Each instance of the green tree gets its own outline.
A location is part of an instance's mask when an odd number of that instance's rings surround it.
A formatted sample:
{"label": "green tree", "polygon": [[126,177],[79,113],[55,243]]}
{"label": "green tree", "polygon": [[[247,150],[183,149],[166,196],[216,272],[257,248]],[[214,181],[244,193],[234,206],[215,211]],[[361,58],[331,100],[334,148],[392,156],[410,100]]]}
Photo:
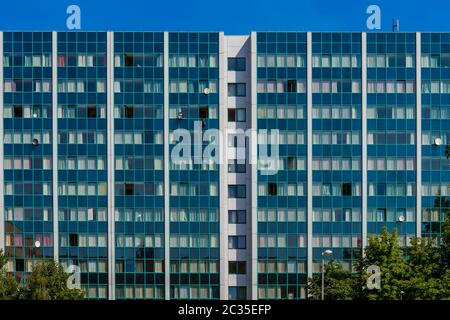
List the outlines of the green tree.
{"label": "green tree", "polygon": [[442,269],[441,256],[438,248],[434,244],[435,241],[429,238],[413,238],[411,241],[410,246],[406,248],[407,258],[406,263],[408,268],[406,278],[403,282],[404,299],[413,300],[435,300],[444,299],[446,296],[445,285],[441,277],[444,270]]}
{"label": "green tree", "polygon": [[[401,298],[405,279],[408,269],[408,267],[404,259],[404,253],[398,242],[398,234],[395,228],[391,235],[385,227],[380,235],[373,235],[369,236],[368,244],[364,251],[365,255],[360,255],[355,263],[356,275],[353,282],[355,297],[359,299],[380,300],[395,300]],[[368,267],[373,265],[379,266],[381,274],[381,286],[380,290],[368,290],[366,283],[370,275],[367,271]]]}
{"label": "green tree", "polygon": [[[352,280],[348,271],[343,269],[339,263],[335,261],[330,261],[325,265],[324,282],[324,300],[351,300],[353,296]],[[311,300],[320,300],[321,298],[322,285],[321,280],[321,273],[314,275],[312,279],[310,279],[308,286],[308,292]]]}
{"label": "green tree", "polygon": [[13,300],[18,298],[18,285],[14,277],[6,272],[5,267],[7,263],[8,259],[1,249],[0,252],[0,300]]}
{"label": "green tree", "polygon": [[21,289],[20,297],[23,299],[34,300],[79,300],[84,298],[84,291],[77,289],[68,289],[67,282],[71,274],[66,273],[63,267],[59,265],[53,260],[49,260],[35,265],[32,272],[28,277],[26,286]]}

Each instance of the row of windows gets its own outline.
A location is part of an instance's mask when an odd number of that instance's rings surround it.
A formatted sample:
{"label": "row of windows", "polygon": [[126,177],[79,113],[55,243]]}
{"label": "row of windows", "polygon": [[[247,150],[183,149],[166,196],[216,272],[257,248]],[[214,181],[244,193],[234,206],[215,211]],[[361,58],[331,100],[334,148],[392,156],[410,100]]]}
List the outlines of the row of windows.
{"label": "row of windows", "polygon": [[450,81],[438,81],[432,80],[434,81],[423,81],[422,84],[422,93],[425,94],[435,93],[438,94],[449,94],[450,92]]}
{"label": "row of windows", "polygon": [[106,66],[106,53],[79,53],[77,54],[58,54],[58,67],[102,67]]}
{"label": "row of windows", "polygon": [[171,286],[172,293],[171,298],[176,299],[204,299],[219,298],[218,289],[214,290],[214,288],[206,286],[201,286],[195,287],[197,286],[188,285],[190,286]]}
{"label": "row of windows", "polygon": [[[122,286],[116,285],[116,298],[119,299],[134,299],[132,298],[139,299],[164,299],[164,286],[156,287],[153,286],[145,287],[141,285],[134,286]],[[192,291],[193,294],[197,293],[199,296],[199,288],[194,288],[193,286]],[[208,287],[202,289],[206,290],[206,299],[208,292]],[[203,295],[204,293],[202,290],[201,292]],[[185,288],[188,290],[190,288]]]}
{"label": "row of windows", "polygon": [[428,209],[423,209],[422,214],[422,221],[425,222],[442,222],[446,221],[448,214],[444,208],[444,210]]}
{"label": "row of windows", "polygon": [[76,93],[93,92],[102,93],[106,92],[106,80],[64,80],[60,80],[58,83],[58,92]]}
{"label": "row of windows", "polygon": [[423,69],[424,68],[449,68],[450,66],[450,54],[432,54],[430,55],[426,54],[422,54],[421,60]]}
{"label": "row of windows", "polygon": [[261,196],[305,196],[306,192],[305,183],[286,183],[278,182],[280,183],[271,182],[266,183],[258,183],[258,195]]}
{"label": "row of windows", "polygon": [[[278,132],[278,144],[287,144],[294,145],[305,144],[305,133],[301,131],[285,131],[281,130],[279,131]],[[269,136],[264,134],[258,134],[258,143],[261,144],[266,144],[268,143],[268,139],[273,139],[272,135]],[[229,140],[229,144],[232,143],[229,147],[236,147],[237,145],[236,143]],[[242,138],[245,136],[242,134],[237,134],[238,138]],[[237,139],[233,139],[233,141],[235,140]]]}
{"label": "row of windows", "polygon": [[323,54],[321,55],[312,55],[312,67],[315,68],[321,67],[322,68],[327,68],[331,67],[336,68],[356,68],[360,67],[360,55],[335,55]]}
{"label": "row of windows", "polygon": [[409,222],[413,222],[416,220],[415,213],[415,209],[410,208],[406,209],[394,209],[378,208],[374,209],[370,208],[367,211],[367,220],[370,222],[397,222],[401,221]]}
{"label": "row of windows", "polygon": [[145,105],[135,104],[133,105],[114,105],[114,118],[117,119],[124,118],[131,119],[135,118],[136,119],[144,118],[163,119],[163,105]]}
{"label": "row of windows", "polygon": [[169,57],[169,67],[181,68],[188,67],[207,67],[214,68],[218,67],[218,60],[217,55],[213,54],[208,55],[204,54],[196,55],[198,54],[191,54],[187,55],[179,54],[170,54]]}
{"label": "row of windows", "polygon": [[359,236],[351,235],[313,235],[312,246],[314,247],[331,248],[329,247],[337,248],[341,247],[346,248],[358,248],[361,244],[361,240]]}
{"label": "row of windows", "polygon": [[313,132],[313,144],[320,144],[324,145],[329,144],[343,144],[347,145],[352,144],[356,144],[354,145],[360,144],[360,132],[341,132],[331,131],[329,132],[325,131],[319,132]]}
{"label": "row of windows", "polygon": [[49,233],[40,234],[36,233],[31,234],[11,233],[5,233],[6,239],[5,246],[14,246],[19,247],[23,246],[30,247],[34,247],[35,241],[39,241],[43,247],[53,247],[53,234]]}
{"label": "row of windows", "polygon": [[163,144],[163,131],[156,131],[134,132],[122,132],[114,134],[114,143],[117,144],[135,145],[142,144]]}
{"label": "row of windows", "polygon": [[282,157],[280,156],[278,163],[278,170],[306,170],[306,159],[302,157]]}
{"label": "row of windows", "polygon": [[447,160],[449,159],[443,158],[422,157],[422,170],[425,171],[429,170],[444,171],[449,171],[450,169],[450,161]]}
{"label": "row of windows", "polygon": [[425,119],[450,119],[450,106],[441,105],[433,106],[424,106],[423,104],[422,109],[422,118]]}
{"label": "row of windows", "polygon": [[445,197],[446,196],[450,196],[450,189],[447,183],[437,184],[422,183],[422,196],[441,196]]}
{"label": "row of windows", "polygon": [[[163,54],[157,54],[123,53],[114,55],[114,67],[163,67]],[[27,54],[5,54],[3,58],[3,63],[4,67],[52,67],[51,53],[35,54]],[[415,59],[414,55],[408,54],[404,55],[392,54],[383,55],[367,54],[367,67],[372,68],[388,68],[392,67],[411,68],[415,68]],[[58,67],[85,67],[106,66],[106,55],[101,53],[97,54],[91,53],[81,53],[77,54],[58,54]],[[322,67],[353,68],[360,67],[360,55],[332,55],[324,54],[322,55],[313,55],[312,60],[313,67]],[[217,55],[195,55],[197,54],[183,55],[169,55],[169,67],[217,67]],[[305,59],[304,55],[276,55],[270,54],[266,55],[258,54],[258,67],[305,67]],[[435,54],[429,55],[423,54],[421,60],[423,68],[446,68],[450,67],[450,54]],[[234,71],[245,71],[245,59],[242,67]]]}
{"label": "row of windows", "polygon": [[356,106],[347,106],[335,105],[331,106],[327,105],[323,105],[321,106],[313,106],[312,111],[312,115],[313,119],[360,119],[360,107]]}
{"label": "row of windows", "polygon": [[40,80],[23,79],[19,80],[4,80],[4,93],[17,92],[34,92],[38,93],[42,92],[44,93],[48,93],[52,91],[52,80]]}
{"label": "row of windows", "polygon": [[130,80],[126,80],[115,80],[113,88],[114,88],[114,93],[142,92],[145,93],[163,93],[163,80],[140,80],[136,79]]}
{"label": "row of windows", "polygon": [[[156,273],[160,273],[164,272],[164,261],[158,260],[145,259],[147,260],[139,260],[135,261],[131,260],[116,260],[116,264],[115,267],[116,273],[142,273],[147,272]],[[132,270],[130,267],[131,264]]]}
{"label": "row of windows", "polygon": [[361,213],[360,209],[356,208],[337,209],[317,208],[313,208],[313,221],[316,222],[357,222],[361,221]]}
{"label": "row of windows", "polygon": [[219,266],[217,261],[201,260],[182,260],[178,261],[170,261],[170,272],[173,273],[219,273]]}
{"label": "row of windows", "polygon": [[139,196],[160,196],[164,195],[164,186],[163,182],[135,182],[131,183],[131,182],[125,183],[115,183],[115,196],[130,196],[134,195]]}
{"label": "row of windows", "polygon": [[208,159],[204,159],[202,163],[200,164],[194,164],[192,160],[190,158],[189,160],[173,161],[170,162],[170,170],[184,171],[187,170],[191,171],[192,170],[213,171],[218,170],[218,164],[213,161],[209,161]]}
{"label": "row of windows", "polygon": [[98,233],[99,234],[76,234],[72,233],[70,234],[64,234],[60,235],[60,247],[107,247],[107,235]]}
{"label": "row of windows", "polygon": [[86,195],[93,196],[97,195],[100,196],[107,196],[107,182],[89,183],[82,182],[74,183],[68,183],[60,182],[58,188],[58,194],[62,196],[82,196]]}
{"label": "row of windows", "polygon": [[387,171],[396,170],[400,171],[407,170],[416,170],[415,162],[415,158],[403,158],[399,157],[391,158],[376,158],[368,157],[367,164],[368,170],[373,170],[380,171],[389,170]]}
{"label": "row of windows", "polygon": [[8,221],[52,221],[52,208],[29,208],[15,207],[13,208],[5,208],[5,220]]}
{"label": "row of windows", "polygon": [[312,195],[315,196],[361,196],[361,188],[360,183],[350,183],[345,183],[313,183]]}
{"label": "row of windows", "polygon": [[368,132],[367,139],[367,145],[379,144],[384,145],[382,144],[393,145],[414,145],[416,138],[414,132],[400,132],[394,131],[396,132]]}
{"label": "row of windows", "polygon": [[192,181],[189,183],[185,183],[181,182],[177,183],[171,183],[170,194],[172,196],[194,196],[201,195],[218,196],[218,188],[216,183],[212,182],[196,182]]}
{"label": "row of windows", "polygon": [[376,81],[370,80],[367,83],[367,91],[370,95],[370,93],[415,93],[415,81],[395,80],[380,80]]}
{"label": "row of windows", "polygon": [[115,165],[115,170],[163,170],[163,163],[164,165],[163,157],[151,156],[142,157],[138,156],[130,156],[120,157],[116,156]]}
{"label": "row of windows", "polygon": [[114,66],[117,67],[163,67],[163,58],[164,60],[163,54],[153,53],[154,54],[148,53],[120,53],[114,55]]}
{"label": "row of windows", "polygon": [[415,119],[415,106],[367,106],[367,118],[370,119]]}
{"label": "row of windows", "polygon": [[217,81],[215,80],[170,80],[169,87],[169,93],[204,93],[206,94],[211,93],[217,93],[218,91]]}
{"label": "row of windows", "polygon": [[106,105],[90,105],[78,104],[76,105],[58,105],[57,114],[58,118],[97,118],[106,119]]}
{"label": "row of windows", "polygon": [[257,110],[258,115],[258,119],[304,119],[304,113],[305,107],[302,105],[258,105]]}
{"label": "row of windows", "polygon": [[287,298],[291,299],[295,297],[297,298],[306,299],[306,288],[304,287],[293,286],[287,287],[276,285],[273,286],[261,287],[260,285],[258,288],[258,299],[285,299]]}
{"label": "row of windows", "polygon": [[23,130],[19,132],[12,133],[5,129],[4,138],[4,144],[31,144],[32,142],[39,143],[50,144],[51,131],[45,130],[41,132],[32,132],[28,130]]}
{"label": "row of windows", "polygon": [[170,221],[173,222],[218,222],[219,217],[218,216],[218,212],[217,208],[203,209],[189,208],[191,209],[179,208],[171,208],[170,213]]}
{"label": "row of windows", "polygon": [[3,111],[3,117],[6,118],[51,118],[52,114],[52,105],[23,105],[17,104],[15,105],[5,105]]}
{"label": "row of windows", "polygon": [[121,248],[124,247],[138,248],[139,247],[145,247],[152,248],[150,247],[162,248],[164,245],[164,234],[144,235],[134,234],[136,235],[116,235],[116,246]]}
{"label": "row of windows", "polygon": [[32,156],[34,157],[9,157],[7,155],[4,159],[4,169],[7,170],[12,170],[10,169],[19,170],[42,169],[47,170],[52,169],[52,158],[50,157]]}
{"label": "row of windows", "polygon": [[106,158],[101,156],[93,157],[80,156],[76,157],[64,157],[60,156],[58,159],[58,169],[61,170],[106,170],[105,164],[106,162]]}
{"label": "row of windows", "polygon": [[306,93],[306,80],[298,80],[292,79],[294,80],[258,80],[257,87],[257,93],[284,93],[286,92],[291,93]]}
{"label": "row of windows", "polygon": [[361,160],[358,158],[335,158],[317,157],[313,157],[312,164],[312,170],[325,170],[325,171],[329,170],[338,171],[357,170],[361,170]]}
{"label": "row of windows", "polygon": [[52,55],[49,53],[36,54],[32,54],[22,53],[24,54],[16,53],[17,54],[6,53],[3,57],[3,67],[52,67]]}
{"label": "row of windows", "polygon": [[305,261],[300,260],[286,261],[270,260],[265,261],[258,261],[258,273],[306,273],[306,265]]}
{"label": "row of windows", "polygon": [[381,54],[376,55],[374,54],[367,54],[367,68],[391,68],[395,67],[402,68],[415,68],[415,56],[411,54],[385,54],[387,55]]}
{"label": "row of windows", "polygon": [[9,182],[5,182],[5,195],[51,195],[52,193],[51,182],[15,182],[17,183]]}
{"label": "row of windows", "polygon": [[354,81],[346,80],[314,80],[312,83],[312,92],[315,93],[361,93],[361,82],[358,80],[352,80]]}
{"label": "row of windows", "polygon": [[258,209],[258,222],[306,222],[306,214],[305,209],[295,209],[271,208],[266,209]]}
{"label": "row of windows", "polygon": [[76,131],[60,131],[58,134],[58,143],[63,144],[106,144],[105,134],[104,132],[93,130],[94,131],[88,130],[80,130]]}
{"label": "row of windows", "polygon": [[284,248],[289,247],[302,248],[306,247],[306,235],[296,235],[276,234],[270,235],[272,234],[267,234],[261,235],[261,233],[258,237],[258,248]]}
{"label": "row of windows", "polygon": [[368,183],[368,195],[371,196],[394,196],[392,197],[399,196],[414,196],[416,193],[416,187],[415,183],[396,183],[398,184],[392,183]]}
{"label": "row of windows", "polygon": [[115,221],[118,222],[164,222],[164,214],[162,209],[154,208],[146,208],[138,209],[140,208],[130,209],[123,209],[115,208]]}
{"label": "row of windows", "polygon": [[305,55],[281,54],[258,54],[257,61],[257,67],[269,67],[267,68],[275,67],[284,68],[282,67],[295,68],[302,68],[306,67],[306,59]]}
{"label": "row of windows", "polygon": [[450,133],[449,131],[445,132],[441,132],[437,131],[438,132],[423,132],[422,135],[422,145],[431,145],[436,143],[437,138],[441,139],[441,143],[446,146],[450,141]]}
{"label": "row of windows", "polygon": [[170,247],[173,248],[219,248],[219,236],[216,234],[195,234],[185,235],[181,234],[173,235],[173,233],[170,237]]}
{"label": "row of windows", "polygon": [[208,105],[188,105],[190,106],[182,105],[170,106],[169,113],[169,119],[177,119],[181,120],[185,118],[216,119],[218,118],[218,105],[214,104]]}
{"label": "row of windows", "polygon": [[91,260],[79,259],[76,261],[69,261],[63,260],[62,259],[61,264],[66,271],[68,267],[72,265],[76,265],[80,268],[80,272],[85,273],[98,273],[96,272],[104,273],[108,272],[107,264],[107,260],[101,259],[95,260]]}
{"label": "row of windows", "polygon": [[66,209],[60,208],[58,212],[58,217],[59,221],[107,221],[107,208],[68,208]]}

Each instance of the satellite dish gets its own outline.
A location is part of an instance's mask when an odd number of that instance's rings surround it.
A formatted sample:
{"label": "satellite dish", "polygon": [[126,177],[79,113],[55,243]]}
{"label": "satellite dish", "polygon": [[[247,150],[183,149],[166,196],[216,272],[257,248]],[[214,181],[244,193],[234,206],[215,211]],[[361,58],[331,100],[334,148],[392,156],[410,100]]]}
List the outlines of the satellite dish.
{"label": "satellite dish", "polygon": [[405,221],[405,217],[402,215],[398,217],[398,221],[400,222],[404,222]]}
{"label": "satellite dish", "polygon": [[180,120],[184,119],[183,118],[183,113],[181,112],[179,112],[177,118]]}
{"label": "satellite dish", "polygon": [[210,89],[208,88],[204,88],[203,92],[206,96],[207,95],[210,93]]}
{"label": "satellite dish", "polygon": [[41,245],[40,241],[36,240],[38,241],[35,241],[35,247],[38,248],[41,246]]}
{"label": "satellite dish", "polygon": [[434,145],[438,146],[442,145],[442,139],[440,138],[435,138],[434,143]]}
{"label": "satellite dish", "polygon": [[38,139],[34,138],[32,142],[33,146],[37,146],[39,143]]}

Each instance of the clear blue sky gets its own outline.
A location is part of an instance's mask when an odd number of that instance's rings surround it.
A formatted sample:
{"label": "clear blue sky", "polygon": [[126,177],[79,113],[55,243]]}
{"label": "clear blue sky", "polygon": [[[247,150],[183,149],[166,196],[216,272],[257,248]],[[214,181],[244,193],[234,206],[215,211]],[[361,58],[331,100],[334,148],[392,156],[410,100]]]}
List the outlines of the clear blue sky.
{"label": "clear blue sky", "polygon": [[227,34],[245,34],[251,31],[366,31],[366,8],[371,4],[380,5],[382,13],[382,31],[390,31],[392,17],[400,18],[401,31],[450,31],[450,1],[444,0],[319,0],[148,0],[3,0],[0,8],[0,30],[66,30],[66,9],[71,3],[81,6],[82,20],[82,30],[105,30],[122,31],[135,30],[162,31],[223,31]]}

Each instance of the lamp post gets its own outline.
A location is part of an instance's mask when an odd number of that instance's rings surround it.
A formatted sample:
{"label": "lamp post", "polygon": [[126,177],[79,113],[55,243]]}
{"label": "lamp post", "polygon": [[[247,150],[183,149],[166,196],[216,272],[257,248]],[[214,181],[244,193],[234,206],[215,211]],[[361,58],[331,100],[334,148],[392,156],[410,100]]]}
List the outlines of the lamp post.
{"label": "lamp post", "polygon": [[333,251],[328,249],[324,251],[323,251],[321,255],[322,255],[322,263],[321,286],[321,300],[324,300],[324,288],[325,290],[324,281],[325,263],[324,261],[324,257],[332,255]]}

